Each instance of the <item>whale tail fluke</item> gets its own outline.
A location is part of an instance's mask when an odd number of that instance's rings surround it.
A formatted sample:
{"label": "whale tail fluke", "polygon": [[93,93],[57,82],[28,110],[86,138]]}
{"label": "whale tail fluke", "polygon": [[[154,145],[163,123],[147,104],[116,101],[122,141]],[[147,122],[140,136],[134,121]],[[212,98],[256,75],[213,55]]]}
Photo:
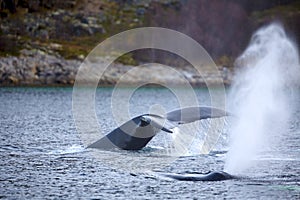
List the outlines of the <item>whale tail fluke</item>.
{"label": "whale tail fluke", "polygon": [[172,133],[172,129],[180,125],[180,124],[189,123],[200,120],[210,118],[214,118],[223,117],[229,115],[229,113],[223,110],[215,108],[209,107],[189,107],[181,109],[175,110],[168,113],[163,117],[158,115],[150,114],[146,114],[138,116],[126,122],[119,127],[115,129],[97,141],[89,145],[88,148],[93,148],[104,149],[106,150],[111,149],[118,148],[126,150],[137,150],[141,149],[148,144],[149,141],[161,130],[168,133]]}
{"label": "whale tail fluke", "polygon": [[176,122],[179,124],[188,123],[189,123],[200,120],[210,118],[218,118],[227,116],[231,115],[230,113],[224,110],[212,107],[185,107],[187,108],[178,109],[167,113],[166,117],[169,121]]}

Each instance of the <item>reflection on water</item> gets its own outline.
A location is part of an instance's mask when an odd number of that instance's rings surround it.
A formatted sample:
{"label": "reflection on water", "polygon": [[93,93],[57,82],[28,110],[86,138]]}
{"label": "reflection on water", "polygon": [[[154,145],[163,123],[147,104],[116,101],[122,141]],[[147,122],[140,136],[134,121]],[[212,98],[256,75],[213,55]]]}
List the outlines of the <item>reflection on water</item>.
{"label": "reflection on water", "polygon": [[[114,168],[92,156],[93,153],[102,153],[107,154],[107,158],[112,160],[112,156],[125,155],[135,156],[144,159],[148,157],[159,158],[163,155],[155,154],[164,148],[159,144],[161,134],[143,150],[136,152],[117,151],[111,152],[102,152],[95,150],[86,150],[76,130],[72,116],[72,88],[0,88],[0,150],[1,156],[0,167],[0,197],[6,199],[18,199],[83,198],[118,199],[157,198],[163,199],[202,198],[253,198],[276,199],[280,198],[295,199],[299,198],[300,148],[299,137],[300,129],[300,114],[299,110],[291,126],[281,138],[282,143],[267,152],[262,152],[260,156],[254,160],[255,166],[249,170],[249,176],[240,179],[217,182],[194,183],[188,182],[181,182],[158,179],[152,172],[146,171],[142,173],[135,174],[130,171],[126,167],[122,170]],[[159,169],[160,171],[181,173],[186,172],[206,172],[210,170],[222,170],[228,148],[226,144],[226,138],[223,134],[214,151],[207,155],[192,154],[179,158],[170,165]],[[171,110],[177,107],[176,101],[171,98],[167,90],[155,88],[142,89],[131,98],[138,98],[139,101],[132,101],[137,104],[130,107],[131,114],[136,115],[147,112],[152,104],[160,104],[167,110]],[[110,131],[117,126],[111,117],[109,108],[111,88],[97,90],[97,115],[103,131]],[[208,96],[205,90],[199,89],[198,92],[200,104],[208,104]],[[133,165],[137,163],[119,160],[123,166]],[[165,156],[166,161],[171,157]]]}

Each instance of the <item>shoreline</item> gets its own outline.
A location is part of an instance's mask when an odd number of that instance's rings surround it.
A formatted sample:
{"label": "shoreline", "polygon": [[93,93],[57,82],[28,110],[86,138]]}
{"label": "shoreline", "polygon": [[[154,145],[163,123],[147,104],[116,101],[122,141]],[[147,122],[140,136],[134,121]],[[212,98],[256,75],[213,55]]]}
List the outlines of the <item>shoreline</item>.
{"label": "shoreline", "polygon": [[[61,56],[51,55],[39,50],[23,50],[21,55],[17,57],[16,56],[4,57],[0,58],[0,87],[73,87],[75,82],[77,71],[84,60],[67,60]],[[190,66],[182,67],[172,67],[171,71],[163,67],[159,64],[145,67],[126,65],[118,63],[112,63],[105,71],[100,78],[98,85],[98,87],[113,87],[122,82],[121,86],[129,87],[148,84],[152,87],[158,85],[183,86],[188,83],[193,87],[201,87],[224,85],[229,86],[233,76],[233,72],[227,68],[223,67],[216,72],[208,67],[202,69],[200,76],[196,69]],[[103,62],[100,60],[99,65]]]}

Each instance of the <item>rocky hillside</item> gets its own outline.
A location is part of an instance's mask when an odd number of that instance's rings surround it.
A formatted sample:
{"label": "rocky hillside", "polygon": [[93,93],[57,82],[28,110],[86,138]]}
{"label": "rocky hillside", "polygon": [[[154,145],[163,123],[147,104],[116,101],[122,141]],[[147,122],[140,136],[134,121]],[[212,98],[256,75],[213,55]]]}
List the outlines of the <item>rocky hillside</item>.
{"label": "rocky hillside", "polygon": [[[235,0],[222,1],[216,0],[96,0],[68,0],[64,1],[54,0],[0,0],[0,15],[1,19],[0,46],[0,85],[47,85],[51,84],[70,85],[74,82],[76,71],[81,61],[96,45],[106,38],[116,33],[132,28],[146,26],[159,26],[178,30],[190,36],[202,44],[214,59],[221,69],[225,67],[231,71],[233,61],[243,50],[247,44],[252,33],[258,27],[274,20],[281,21],[296,41],[300,41],[300,2],[296,0],[283,0],[275,1],[269,0],[257,1]],[[184,60],[163,51],[151,50],[141,50],[123,56],[117,61],[127,66],[145,62],[158,62],[182,69],[188,64]],[[115,82],[109,79],[103,80],[103,84],[109,84]],[[115,68],[122,68],[122,64],[116,64]]]}

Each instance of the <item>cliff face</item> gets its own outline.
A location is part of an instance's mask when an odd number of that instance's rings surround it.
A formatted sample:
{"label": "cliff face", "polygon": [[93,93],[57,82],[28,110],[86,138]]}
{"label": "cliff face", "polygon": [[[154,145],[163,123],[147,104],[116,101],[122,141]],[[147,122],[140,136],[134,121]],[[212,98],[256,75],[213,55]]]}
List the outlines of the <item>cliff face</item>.
{"label": "cliff face", "polygon": [[[296,0],[281,0],[277,1],[269,0],[256,1],[238,0],[221,1],[217,0],[91,0],[0,0],[0,53],[1,57],[13,56],[17,59],[26,57],[23,50],[37,51],[61,59],[81,60],[99,43],[104,39],[116,33],[132,28],[146,26],[159,26],[174,29],[189,35],[202,45],[220,66],[232,67],[233,61],[243,50],[249,41],[252,32],[261,26],[274,20],[281,21],[296,41],[300,41],[300,2]],[[119,62],[132,65],[142,62],[159,62],[180,67],[188,64],[182,59],[168,53],[156,50],[141,50],[124,56],[120,58]],[[71,85],[73,75],[65,77]],[[4,57],[0,62],[4,62]],[[27,62],[25,58],[22,62]]]}
{"label": "cliff face", "polygon": [[[274,1],[270,0],[257,1],[235,0],[224,1],[214,0],[201,0],[195,1],[191,0],[189,1],[176,1],[169,5],[156,2],[151,5],[146,19],[149,24],[156,26],[160,26],[177,30],[190,36],[200,43],[209,53],[215,60],[221,62],[220,64],[231,65],[230,61],[240,55],[248,43],[253,32],[261,26],[275,20],[283,23],[290,31],[295,33],[295,39],[300,42],[300,19],[300,2],[289,0]],[[227,56],[227,63],[222,63],[223,58]]]}
{"label": "cliff face", "polygon": [[278,1],[266,0],[261,1],[231,0],[227,1],[211,0],[159,0],[105,0],[101,1],[93,0],[68,0],[64,1],[54,0],[1,0],[1,30],[0,34],[1,54],[17,55],[22,48],[39,47],[46,48],[47,44],[52,42],[59,43],[63,47],[55,51],[67,58],[75,58],[80,54],[84,55],[93,48],[94,44],[115,33],[136,27],[147,26],[159,26],[174,29],[189,35],[205,47],[210,54],[216,59],[225,56],[233,58],[240,54],[248,42],[252,32],[260,26],[273,20],[282,21],[295,35],[295,39],[299,41],[300,5],[299,1],[293,0],[282,0]]}
{"label": "cliff face", "polygon": [[231,2],[215,0],[207,1],[199,0],[201,1],[187,1],[178,5],[174,12],[172,7],[165,8],[160,4],[157,3],[153,5],[153,11],[148,18],[151,24],[177,30],[190,36],[203,45],[206,50],[215,58],[224,55],[236,56],[245,45],[251,33],[251,23],[245,10],[238,4]]}

